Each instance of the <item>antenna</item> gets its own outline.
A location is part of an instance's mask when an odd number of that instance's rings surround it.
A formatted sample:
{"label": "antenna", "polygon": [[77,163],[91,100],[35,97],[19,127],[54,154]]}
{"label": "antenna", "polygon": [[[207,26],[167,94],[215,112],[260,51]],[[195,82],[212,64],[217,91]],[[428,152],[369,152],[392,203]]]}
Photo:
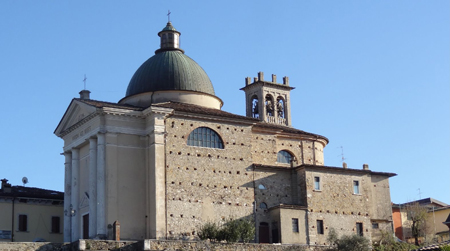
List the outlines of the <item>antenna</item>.
{"label": "antenna", "polygon": [[341,156],[341,160],[343,163],[345,159],[346,161],[346,158],[344,158],[344,153],[343,146],[340,146],[341,150],[341,154],[337,156]]}
{"label": "antenna", "polygon": [[84,74],[84,80],[83,78],[84,86],[84,90],[86,90],[86,80],[87,82],[86,74]]}
{"label": "antenna", "polygon": [[168,11],[168,15],[167,13],[168,18],[168,22],[170,22],[170,15],[171,13],[169,9]]}
{"label": "antenna", "polygon": [[421,194],[422,194],[420,190],[420,188],[418,188],[419,199],[421,199]]}
{"label": "antenna", "polygon": [[28,182],[28,178],[27,177],[23,177],[22,180],[23,185],[25,186]]}

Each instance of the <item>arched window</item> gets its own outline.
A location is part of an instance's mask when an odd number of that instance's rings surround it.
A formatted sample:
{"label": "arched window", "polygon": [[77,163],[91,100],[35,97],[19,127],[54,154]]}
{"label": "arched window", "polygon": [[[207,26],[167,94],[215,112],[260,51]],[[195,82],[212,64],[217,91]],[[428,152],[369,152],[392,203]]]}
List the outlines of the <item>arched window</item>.
{"label": "arched window", "polygon": [[188,145],[193,146],[203,147],[214,148],[218,148],[223,149],[223,142],[220,137],[216,132],[209,128],[205,127],[199,127],[192,131],[189,136],[187,142]]}
{"label": "arched window", "polygon": [[258,98],[255,94],[252,98],[252,116],[255,118],[259,118],[259,109]]}
{"label": "arched window", "polygon": [[279,151],[277,155],[277,162],[280,163],[289,163],[287,164],[291,163],[292,158],[293,156],[288,152],[284,150],[280,151]]}
{"label": "arched window", "polygon": [[276,106],[277,114],[278,118],[285,118],[285,102],[284,100],[281,96],[277,98],[277,102]]}
{"label": "arched window", "polygon": [[262,209],[267,209],[267,204],[263,202],[259,204],[261,205],[259,207]]}
{"label": "arched window", "polygon": [[265,103],[267,116],[274,116],[274,104],[273,97],[269,94],[267,94],[265,99]]}
{"label": "arched window", "polygon": [[258,187],[258,189],[263,190],[267,189],[266,188],[263,184],[259,184]]}

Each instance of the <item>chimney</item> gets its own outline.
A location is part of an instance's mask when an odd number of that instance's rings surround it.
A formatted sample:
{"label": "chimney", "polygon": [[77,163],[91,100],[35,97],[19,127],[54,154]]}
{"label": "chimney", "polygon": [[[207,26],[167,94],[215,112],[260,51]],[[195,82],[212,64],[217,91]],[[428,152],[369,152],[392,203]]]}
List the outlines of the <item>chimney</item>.
{"label": "chimney", "polygon": [[283,84],[289,86],[289,79],[286,75],[284,78],[283,76]]}
{"label": "chimney", "polygon": [[258,82],[258,78],[256,77],[254,77],[254,83]]}
{"label": "chimney", "polygon": [[258,72],[258,77],[259,81],[264,81],[264,73],[262,72]]}
{"label": "chimney", "polygon": [[6,179],[2,179],[1,182],[1,191],[3,191],[5,193],[11,193],[11,184],[7,183],[8,180]]}
{"label": "chimney", "polygon": [[277,79],[275,74],[272,74],[272,82],[275,83],[276,83]]}
{"label": "chimney", "polygon": [[343,168],[346,169],[347,169],[347,163],[343,162]]}
{"label": "chimney", "polygon": [[7,181],[9,181],[5,178],[1,180],[1,189],[3,190],[6,184],[8,184]]}
{"label": "chimney", "polygon": [[363,170],[369,170],[369,165],[367,164],[363,164]]}
{"label": "chimney", "polygon": [[85,100],[89,100],[90,98],[90,91],[88,90],[83,90],[79,92],[80,96],[80,99]]}

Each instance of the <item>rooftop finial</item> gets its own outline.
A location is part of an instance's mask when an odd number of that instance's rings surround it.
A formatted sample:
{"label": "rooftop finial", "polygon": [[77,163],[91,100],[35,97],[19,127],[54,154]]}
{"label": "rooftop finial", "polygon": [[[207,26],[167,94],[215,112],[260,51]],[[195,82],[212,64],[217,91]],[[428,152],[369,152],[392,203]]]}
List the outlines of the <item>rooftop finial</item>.
{"label": "rooftop finial", "polygon": [[169,9],[168,11],[168,15],[167,13],[168,18],[168,22],[170,22],[170,15],[171,13]]}
{"label": "rooftop finial", "polygon": [[84,80],[83,78],[84,86],[84,90],[86,90],[86,80],[87,82],[86,74],[84,74]]}

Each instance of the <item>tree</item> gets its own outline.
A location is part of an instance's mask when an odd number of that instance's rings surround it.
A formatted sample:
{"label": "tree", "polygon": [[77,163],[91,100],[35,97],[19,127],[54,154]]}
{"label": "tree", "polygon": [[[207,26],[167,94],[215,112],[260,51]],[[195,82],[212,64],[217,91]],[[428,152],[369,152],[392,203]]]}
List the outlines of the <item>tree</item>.
{"label": "tree", "polygon": [[378,244],[374,245],[373,250],[378,251],[405,251],[414,250],[418,248],[417,246],[404,242],[397,241],[394,236],[392,232],[388,231],[381,231],[382,236]]}
{"label": "tree", "polygon": [[420,236],[425,232],[426,228],[426,220],[428,216],[428,209],[425,207],[420,205],[419,203],[415,202],[416,203],[407,204],[406,206],[406,210],[408,215],[408,219],[410,220],[412,224],[411,226],[412,236],[414,237],[416,246],[419,246],[419,236]]}

